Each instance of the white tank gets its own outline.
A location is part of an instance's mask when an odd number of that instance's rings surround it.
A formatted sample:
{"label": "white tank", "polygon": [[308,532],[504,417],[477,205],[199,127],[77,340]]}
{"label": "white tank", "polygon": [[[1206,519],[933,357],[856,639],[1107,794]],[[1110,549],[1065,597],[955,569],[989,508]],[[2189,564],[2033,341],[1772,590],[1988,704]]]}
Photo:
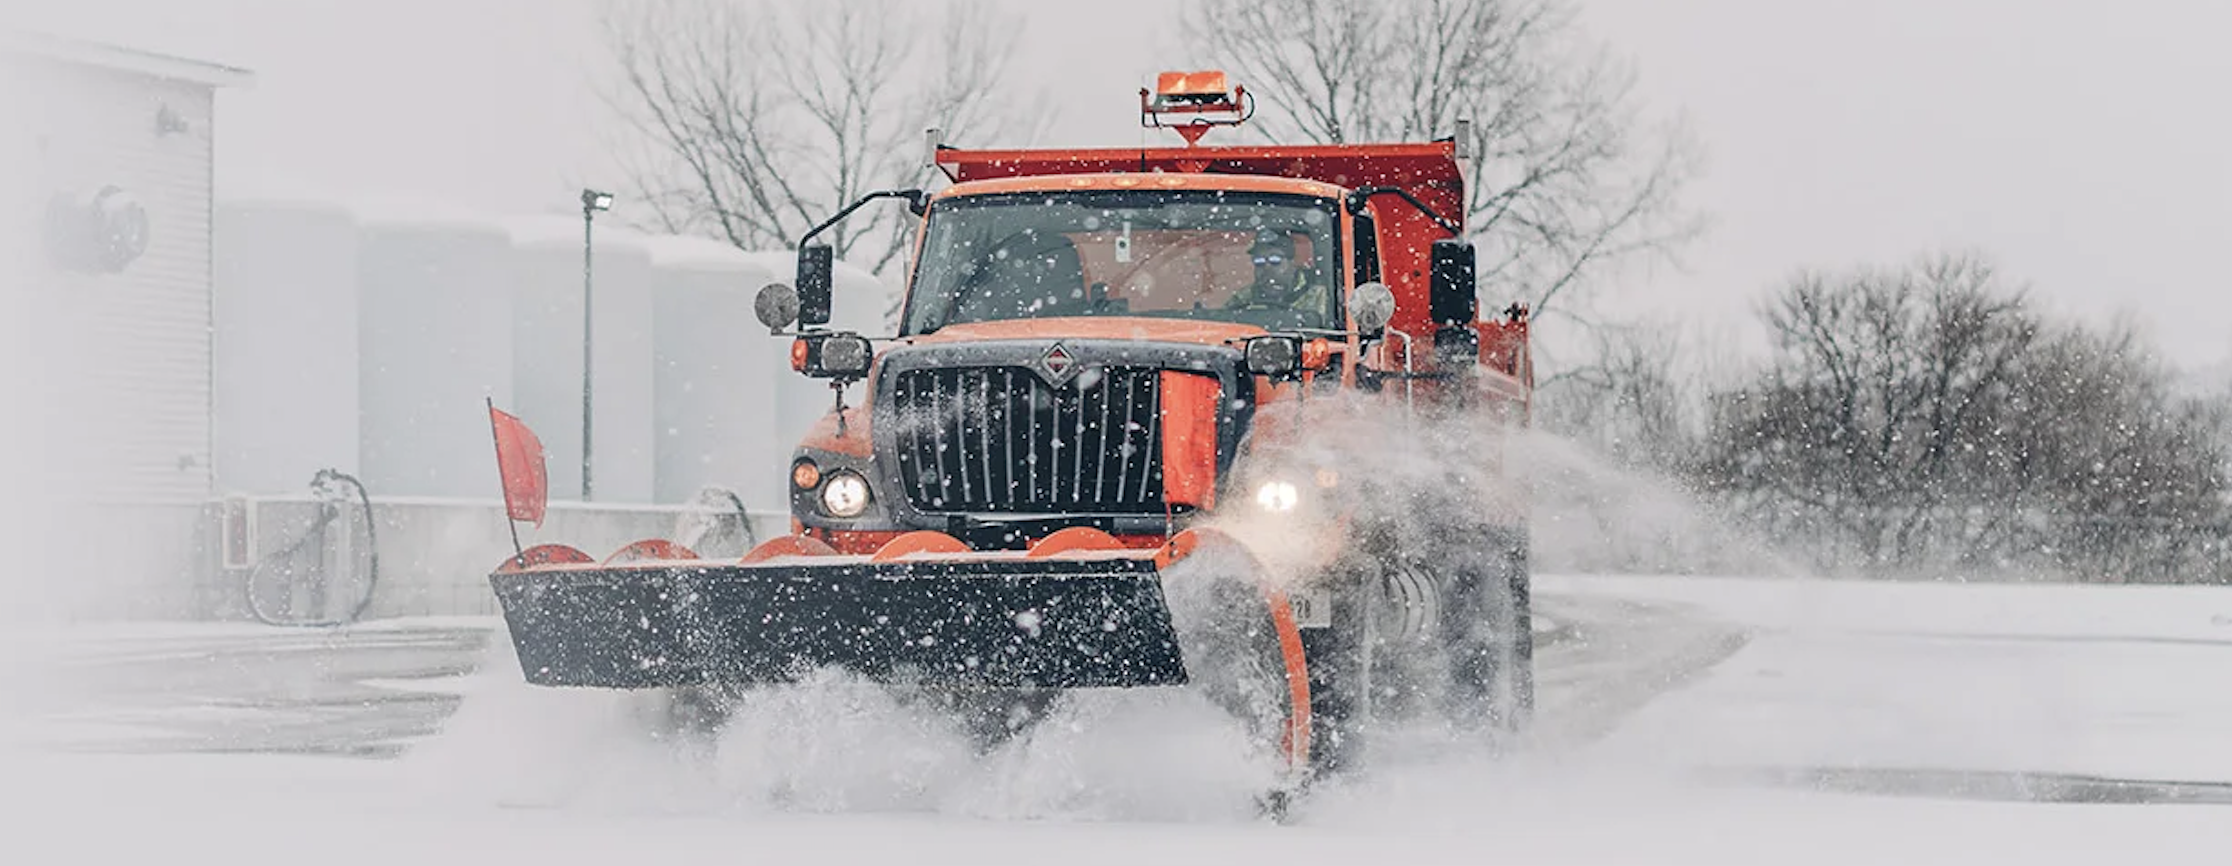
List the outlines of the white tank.
{"label": "white tank", "polygon": [[358,472],[359,368],[358,227],[354,215],[339,205],[271,198],[228,201],[217,206],[214,227],[213,441],[217,491],[261,495],[301,492],[321,468]]}
{"label": "white tank", "polygon": [[[581,499],[583,390],[581,362],[584,337],[583,222],[577,217],[528,217],[506,222],[514,248],[509,284],[513,299],[512,349],[516,412],[538,433],[547,450],[552,499]],[[640,234],[602,222],[594,227],[593,272],[594,317],[589,326],[594,378],[591,389],[592,439],[592,501],[646,504],[654,500],[653,350],[650,258]]]}
{"label": "white tank", "polygon": [[708,485],[732,490],[754,511],[781,511],[787,508],[784,484],[790,445],[778,439],[775,399],[780,379],[792,375],[787,366],[788,340],[770,335],[752,312],[755,293],[778,277],[763,260],[725,243],[703,238],[670,236],[647,238],[653,269],[656,467],[655,494],[661,503],[687,502]]}
{"label": "white tank", "polygon": [[[360,432],[361,479],[374,495],[492,499],[501,495],[485,400],[493,398],[499,407],[513,406],[511,301],[512,253],[508,235],[495,221],[435,206],[380,203],[360,206],[359,284]],[[554,428],[550,420],[528,419],[540,435]]]}

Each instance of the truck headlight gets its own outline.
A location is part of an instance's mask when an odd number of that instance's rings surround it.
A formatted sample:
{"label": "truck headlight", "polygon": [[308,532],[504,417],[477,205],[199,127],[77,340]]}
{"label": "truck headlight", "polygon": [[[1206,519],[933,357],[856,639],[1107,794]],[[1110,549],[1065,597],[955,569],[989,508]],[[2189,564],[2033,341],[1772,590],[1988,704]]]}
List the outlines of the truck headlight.
{"label": "truck headlight", "polygon": [[824,510],[832,516],[843,518],[857,517],[867,509],[871,498],[869,485],[863,477],[853,471],[839,471],[829,475],[821,491],[821,500]]}
{"label": "truck headlight", "polygon": [[1300,492],[1293,483],[1275,480],[1264,483],[1257,490],[1255,497],[1256,504],[1266,511],[1277,513],[1292,512],[1299,504]]}

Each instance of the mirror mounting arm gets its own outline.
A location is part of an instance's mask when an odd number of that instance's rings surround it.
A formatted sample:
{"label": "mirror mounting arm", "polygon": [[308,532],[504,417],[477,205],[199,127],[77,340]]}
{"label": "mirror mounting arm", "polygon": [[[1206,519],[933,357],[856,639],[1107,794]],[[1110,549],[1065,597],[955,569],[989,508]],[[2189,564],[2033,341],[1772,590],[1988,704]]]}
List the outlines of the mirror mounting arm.
{"label": "mirror mounting arm", "polygon": [[1347,200],[1347,206],[1351,215],[1362,215],[1365,205],[1373,196],[1392,193],[1402,198],[1454,237],[1462,235],[1461,229],[1453,222],[1437,213],[1404,188],[1393,186],[1372,186],[1358,189],[1350,193]]}
{"label": "mirror mounting arm", "polygon": [[904,198],[908,200],[910,211],[920,217],[926,210],[928,201],[926,193],[919,189],[891,189],[874,191],[863,196],[813,228],[800,238],[798,244],[801,248],[814,238],[869,202],[885,198]]}

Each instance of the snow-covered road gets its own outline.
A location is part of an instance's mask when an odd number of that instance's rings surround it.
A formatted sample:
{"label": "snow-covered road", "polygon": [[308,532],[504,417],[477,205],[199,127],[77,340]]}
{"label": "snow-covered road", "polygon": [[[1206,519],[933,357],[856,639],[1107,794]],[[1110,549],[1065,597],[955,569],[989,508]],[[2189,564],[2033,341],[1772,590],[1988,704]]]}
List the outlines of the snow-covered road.
{"label": "snow-covered road", "polygon": [[[88,754],[18,748],[0,771],[17,863],[224,858],[225,862],[609,862],[654,859],[734,862],[1095,863],[1278,861],[1292,863],[1969,863],[2220,862],[2232,853],[2232,789],[2232,589],[1841,584],[1744,579],[1543,577],[1538,594],[1562,632],[1542,650],[1543,734],[1534,750],[1502,758],[1449,752],[1384,767],[1353,785],[1322,790],[1287,827],[1240,820],[1232,807],[1242,769],[1218,757],[1223,735],[1215,720],[1171,696],[1129,695],[1073,710],[1032,746],[977,763],[911,714],[836,687],[769,708],[709,755],[695,760],[612,736],[624,707],[520,690],[507,679],[500,650],[471,675],[404,635],[430,626],[366,628],[360,652],[332,653],[300,633],[254,652],[255,630],[232,627],[16,639],[17,671],[109,670],[104,707],[136,706],[128,727],[77,717],[81,743],[295,743],[305,732],[416,744],[401,756],[367,760],[287,754]],[[151,705],[117,703],[122,694],[225,694],[245,683],[298,704],[341,706],[377,693],[433,695],[413,706],[443,724],[429,736],[339,723],[261,738],[249,709],[171,701],[169,724]],[[193,686],[146,663],[220,644]],[[16,719],[67,706],[49,689],[45,701],[16,701]],[[2173,784],[2101,787],[2046,773]],[[375,669],[399,667],[425,678],[398,680]]]}

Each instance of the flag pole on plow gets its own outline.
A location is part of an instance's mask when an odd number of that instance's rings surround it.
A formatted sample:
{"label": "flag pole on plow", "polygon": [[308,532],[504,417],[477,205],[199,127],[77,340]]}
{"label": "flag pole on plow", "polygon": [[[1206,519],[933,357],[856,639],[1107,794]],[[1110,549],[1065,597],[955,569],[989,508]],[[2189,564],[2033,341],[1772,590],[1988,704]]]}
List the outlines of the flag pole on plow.
{"label": "flag pole on plow", "polygon": [[522,567],[526,565],[516,521],[530,521],[540,528],[547,510],[548,488],[544,449],[538,438],[521,419],[496,409],[491,396],[487,402],[495,445],[501,486],[503,491],[508,526],[515,548],[515,558]]}

